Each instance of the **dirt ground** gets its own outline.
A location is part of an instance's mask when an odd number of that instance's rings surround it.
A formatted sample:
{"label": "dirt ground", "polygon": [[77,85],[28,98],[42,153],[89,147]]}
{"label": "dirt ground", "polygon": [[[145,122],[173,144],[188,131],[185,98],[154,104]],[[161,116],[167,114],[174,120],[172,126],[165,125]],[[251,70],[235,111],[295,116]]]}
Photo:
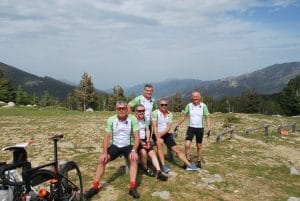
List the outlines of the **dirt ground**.
{"label": "dirt ground", "polygon": [[[212,114],[213,132],[209,143],[205,137],[203,144],[205,164],[202,169],[196,172],[188,172],[181,168],[183,164],[175,157],[175,163],[167,162],[171,169],[168,182],[163,183],[142,174],[138,174],[139,191],[142,196],[139,200],[170,200],[174,201],[185,200],[265,200],[286,200],[290,197],[300,197],[300,176],[290,174],[290,169],[292,165],[300,172],[300,133],[298,129],[295,133],[289,132],[289,136],[283,138],[276,133],[277,126],[288,124],[295,121],[300,125],[300,119],[271,116],[240,114],[234,114],[240,121],[231,123],[235,130],[234,140],[225,135],[221,144],[215,142],[218,133],[227,129],[222,126],[224,121],[224,114]],[[47,140],[48,137],[58,133],[64,134],[64,138],[59,144],[59,157],[63,160],[73,160],[78,163],[83,176],[84,188],[88,190],[93,180],[99,154],[102,149],[102,141],[107,117],[113,113],[95,113],[83,114],[62,112],[47,114],[39,111],[29,115],[25,112],[14,114],[8,114],[0,110],[0,133],[1,139],[0,144],[1,148],[12,144],[34,140],[34,144],[28,147],[29,159],[34,166],[49,161],[53,158],[51,141]],[[102,182],[103,186],[99,194],[92,200],[106,201],[131,200],[127,193],[128,179],[124,169],[124,159],[119,158],[109,164],[104,178]],[[271,127],[271,134],[267,137],[259,130],[250,135],[245,135],[245,129],[268,123]],[[184,135],[187,124],[181,126],[177,142],[182,151],[184,150]],[[8,161],[10,157],[9,153],[2,151],[0,161]],[[168,198],[159,195],[163,192],[168,192]],[[195,160],[196,150],[193,146],[193,155]]]}

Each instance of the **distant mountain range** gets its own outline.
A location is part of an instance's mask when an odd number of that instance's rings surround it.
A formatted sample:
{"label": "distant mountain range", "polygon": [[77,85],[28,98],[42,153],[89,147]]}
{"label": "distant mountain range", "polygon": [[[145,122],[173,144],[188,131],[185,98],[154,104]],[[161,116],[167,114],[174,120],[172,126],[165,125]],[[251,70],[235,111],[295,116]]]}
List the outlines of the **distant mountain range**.
{"label": "distant mountain range", "polygon": [[[47,76],[43,77],[41,77],[28,73],[17,68],[0,62],[0,67],[4,72],[5,77],[6,77],[10,80],[11,84],[16,90],[18,86],[21,86],[23,90],[31,94],[34,94],[39,97],[42,97],[45,91],[47,91],[50,95],[59,99],[59,100],[63,100],[67,97],[68,93],[72,92],[77,86],[66,83]],[[108,94],[104,92],[99,90],[98,89],[98,93],[103,94]]]}
{"label": "distant mountain range", "polygon": [[[165,97],[169,97],[175,94],[177,91],[180,92],[183,98],[188,99],[193,89],[200,89],[203,95],[218,98],[225,96],[237,96],[250,89],[255,89],[260,94],[272,94],[280,92],[287,84],[289,80],[300,74],[300,62],[291,62],[289,63],[277,64],[243,75],[215,80],[205,81],[194,79],[168,79],[162,82],[158,82],[152,83],[155,89],[155,98]],[[23,89],[31,94],[35,93],[39,97],[43,96],[44,91],[48,91],[51,96],[56,97],[60,100],[63,100],[76,86],[47,76],[41,77],[28,73],[17,68],[0,62],[0,67],[4,72],[5,76],[9,79],[13,87],[16,88],[20,85]],[[145,83],[140,84],[132,87],[125,87],[124,90],[126,95],[136,94],[137,95],[141,94]],[[96,90],[101,94],[106,94],[111,93],[111,90],[106,92],[100,90]]]}
{"label": "distant mountain range", "polygon": [[[225,78],[216,80],[206,81],[199,80],[195,79],[170,79],[162,82],[152,83],[154,87],[155,93],[155,97],[169,97],[175,94],[177,91],[180,92],[183,98],[189,98],[192,90],[196,89],[200,89],[204,96],[211,96],[215,98],[219,98],[225,96],[237,96],[246,91],[250,89],[254,89],[260,94],[272,94],[280,92],[286,86],[290,79],[296,77],[296,75],[300,75],[300,62],[291,62],[289,63],[277,64],[255,71],[251,73],[245,74],[238,76]],[[126,88],[124,90],[127,95],[132,94],[138,94],[142,93],[143,88],[145,84],[140,84],[132,87]]]}

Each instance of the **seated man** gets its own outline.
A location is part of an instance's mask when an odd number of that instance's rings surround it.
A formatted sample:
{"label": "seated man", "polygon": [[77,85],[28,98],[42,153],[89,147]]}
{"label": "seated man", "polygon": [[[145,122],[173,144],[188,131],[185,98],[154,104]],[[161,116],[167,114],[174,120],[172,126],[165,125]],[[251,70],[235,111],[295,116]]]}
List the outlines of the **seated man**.
{"label": "seated man", "polygon": [[163,143],[177,155],[181,161],[183,161],[186,166],[186,170],[197,170],[197,166],[195,164],[191,164],[180,150],[173,138],[172,134],[170,133],[169,133],[171,126],[173,115],[167,108],[168,103],[166,99],[161,99],[159,102],[159,108],[152,113],[152,127],[154,131],[153,135],[153,139],[156,143],[158,156],[162,165],[162,168],[163,172],[167,173],[171,170],[166,166],[164,156]]}
{"label": "seated man", "polygon": [[[138,150],[140,161],[141,159],[142,166],[146,174],[146,175],[155,177],[154,176],[156,175],[157,179],[164,181],[165,181],[169,178],[164,174],[162,173],[160,167],[158,159],[156,153],[153,149],[150,142],[150,131],[148,123],[145,119],[145,108],[142,104],[138,104],[136,108],[136,112],[135,115],[138,121],[139,129],[140,145]],[[147,160],[148,156],[150,157],[153,165],[156,170],[156,174],[154,173],[153,173],[152,169],[148,168]]]}
{"label": "seated man", "polygon": [[[128,159],[130,165],[129,176],[130,181],[129,188],[129,194],[134,198],[139,198],[140,196],[136,188],[136,184],[137,166],[138,156],[137,151],[139,144],[139,128],[137,123],[137,119],[132,115],[128,115],[127,103],[123,101],[118,101],[116,104],[116,114],[108,118],[107,122],[106,133],[103,140],[103,152],[99,158],[99,163],[96,171],[96,175],[93,183],[93,187],[86,193],[85,197],[90,198],[99,192],[99,184],[104,174],[106,165],[109,162],[115,159],[122,154]],[[131,140],[133,134],[135,144],[131,145]],[[109,147],[109,142],[112,137],[112,143]]]}

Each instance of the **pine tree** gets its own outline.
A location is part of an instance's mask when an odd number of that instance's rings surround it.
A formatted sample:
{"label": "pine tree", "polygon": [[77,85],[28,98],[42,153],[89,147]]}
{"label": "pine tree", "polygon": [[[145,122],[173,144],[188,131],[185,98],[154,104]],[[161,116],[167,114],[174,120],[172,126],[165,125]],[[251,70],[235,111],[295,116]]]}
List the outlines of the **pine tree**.
{"label": "pine tree", "polygon": [[86,111],[87,108],[90,107],[94,109],[95,110],[97,106],[97,97],[96,93],[91,77],[85,71],[80,82],[79,87],[78,87],[74,90],[74,94],[77,99],[79,108],[82,111]]}
{"label": "pine tree", "polygon": [[4,74],[4,73],[0,68],[0,101],[8,102],[11,101],[15,101],[15,93],[13,88],[12,88],[9,80],[5,79]]}
{"label": "pine tree", "polygon": [[175,95],[171,97],[170,101],[169,102],[170,107],[169,105],[169,107],[171,111],[176,112],[181,112],[184,108],[183,109],[184,105],[181,95],[179,91],[177,91]]}
{"label": "pine tree", "polygon": [[19,85],[16,92],[16,104],[19,105],[23,105],[34,104],[34,98],[36,98],[32,96],[22,89],[23,88]]}
{"label": "pine tree", "polygon": [[49,92],[48,91],[44,91],[43,96],[42,95],[40,105],[43,107],[51,106],[52,104],[51,98]]}
{"label": "pine tree", "polygon": [[116,102],[121,100],[126,101],[126,97],[124,96],[124,92],[123,88],[119,85],[118,85],[113,88],[113,93],[110,97],[109,95],[108,102],[108,110],[112,111],[115,110],[115,106]]}
{"label": "pine tree", "polygon": [[108,99],[107,96],[103,95],[98,95],[97,102],[98,100],[97,109],[97,110],[102,111],[106,111],[107,109],[107,103]]}
{"label": "pine tree", "polygon": [[214,99],[212,98],[214,97],[207,96],[202,98],[202,102],[204,102],[207,106],[209,110],[210,114],[211,113],[215,112],[216,103]]}
{"label": "pine tree", "polygon": [[258,113],[260,108],[260,104],[261,102],[260,98],[258,94],[255,90],[256,89],[253,89],[241,94],[242,95],[240,100],[241,108],[241,112],[248,113]]}
{"label": "pine tree", "polygon": [[293,79],[291,79],[288,83],[287,87],[285,87],[281,94],[280,94],[278,102],[283,110],[284,114],[291,116],[294,115],[299,115],[300,113],[300,75],[299,75]]}
{"label": "pine tree", "polygon": [[69,109],[69,110],[73,110],[77,109],[77,100],[74,94],[74,91],[70,93],[69,92],[64,102],[65,107]]}

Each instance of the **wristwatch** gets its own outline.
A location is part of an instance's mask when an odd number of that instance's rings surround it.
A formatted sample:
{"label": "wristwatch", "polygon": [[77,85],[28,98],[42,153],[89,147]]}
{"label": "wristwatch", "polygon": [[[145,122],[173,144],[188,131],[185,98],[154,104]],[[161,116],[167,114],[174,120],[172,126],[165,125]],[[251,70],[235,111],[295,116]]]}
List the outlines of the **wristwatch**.
{"label": "wristwatch", "polygon": [[131,152],[136,152],[136,150],[134,149],[132,149]]}

